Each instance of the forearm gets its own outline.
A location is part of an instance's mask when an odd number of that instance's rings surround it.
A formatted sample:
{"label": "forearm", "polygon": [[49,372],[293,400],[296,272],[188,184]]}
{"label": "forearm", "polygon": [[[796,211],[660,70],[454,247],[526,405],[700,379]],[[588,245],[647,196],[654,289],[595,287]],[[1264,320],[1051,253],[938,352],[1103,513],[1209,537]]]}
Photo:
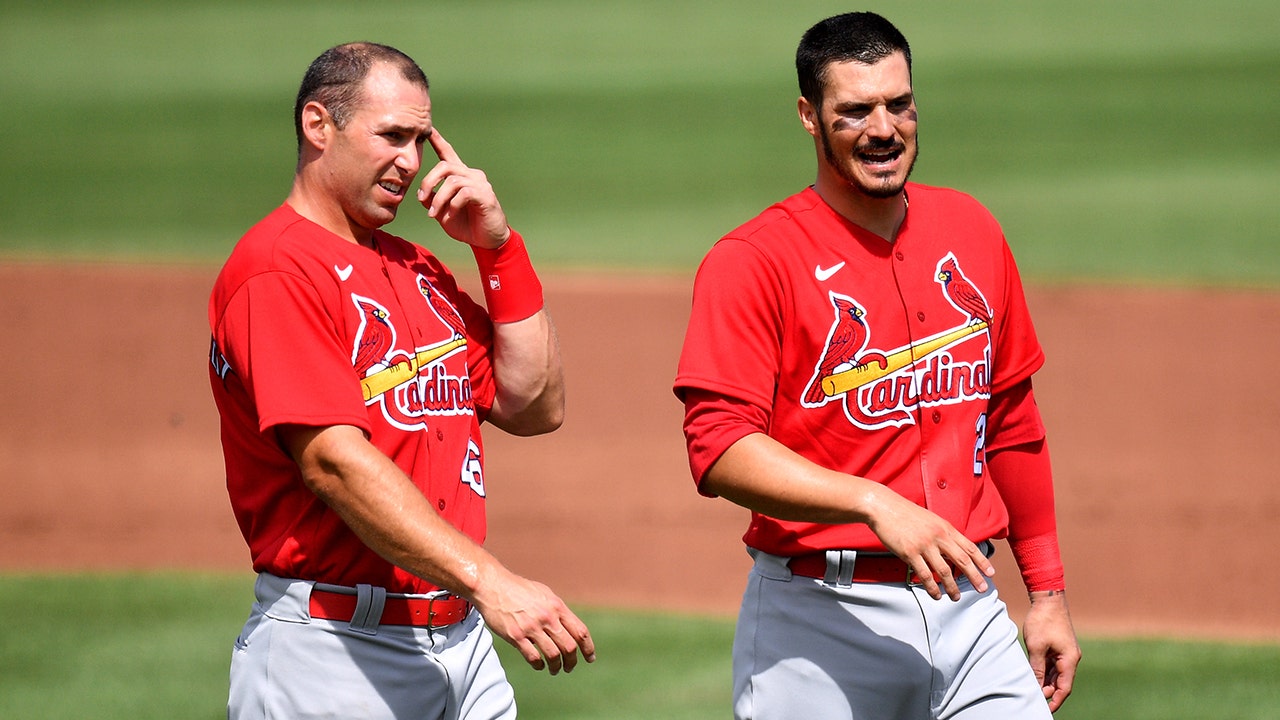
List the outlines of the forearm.
{"label": "forearm", "polygon": [[702,481],[707,491],[766,515],[780,519],[828,524],[865,523],[889,551],[895,554],[923,579],[926,591],[937,600],[945,594],[955,600],[961,595],[955,578],[965,574],[980,592],[987,590],[986,577],[995,571],[978,547],[942,518],[906,499],[881,484],[859,477],[825,469],[796,454],[763,433],[752,433],[732,444],[705,474]]}
{"label": "forearm", "polygon": [[553,324],[545,309],[524,320],[507,323],[496,323],[494,327],[494,368],[497,390],[489,421],[505,431],[517,435],[534,435],[553,431],[562,424],[564,417],[565,387],[558,338]]}
{"label": "forearm", "polygon": [[534,269],[522,237],[508,228],[508,239],[496,248],[473,248],[488,310],[494,325],[494,367],[497,390],[489,421],[502,429],[515,435],[534,435],[555,430],[563,422],[564,402],[564,380],[556,330],[545,307],[541,283]]}
{"label": "forearm", "polygon": [[437,586],[466,598],[473,598],[487,577],[506,570],[483,548],[444,520],[395,463],[369,443],[357,427],[338,426],[327,428],[295,428],[282,430],[281,436],[299,464],[304,482],[317,496],[333,509],[362,541],[384,559]]}
{"label": "forearm", "polygon": [[988,458],[989,469],[1009,513],[1009,544],[1028,591],[1035,593],[1043,591],[1059,591],[1065,588],[1064,572],[1058,542],[1051,467],[1046,442],[1038,441],[1001,450]]}
{"label": "forearm", "polygon": [[394,463],[365,440],[362,430],[348,426],[313,428],[294,426],[279,429],[282,441],[298,463],[307,486],[343,519],[364,543],[388,561],[441,588],[471,601],[492,631],[516,647],[532,667],[556,672],[573,670],[579,650],[588,662],[594,661],[594,645],[585,626],[548,587],[513,574],[475,542],[445,521]]}
{"label": "forearm", "polygon": [[889,491],[879,484],[865,479],[829,470],[807,460],[763,433],[752,433],[732,444],[706,472],[702,479],[702,489],[754,511],[783,520],[836,524],[868,522],[878,506],[883,504],[882,494]]}

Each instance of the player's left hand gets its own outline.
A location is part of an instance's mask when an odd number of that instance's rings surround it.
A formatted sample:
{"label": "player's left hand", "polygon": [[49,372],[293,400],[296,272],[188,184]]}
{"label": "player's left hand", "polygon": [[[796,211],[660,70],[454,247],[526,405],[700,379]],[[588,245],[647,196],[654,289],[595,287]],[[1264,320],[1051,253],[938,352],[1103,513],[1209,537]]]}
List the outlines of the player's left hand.
{"label": "player's left hand", "polygon": [[1065,701],[1071,692],[1076,671],[1082,656],[1071,621],[1064,591],[1031,592],[1031,604],[1024,622],[1024,631],[1029,659],[1035,676],[1039,681],[1051,711],[1055,712]]}
{"label": "player's left hand", "polygon": [[587,627],[550,588],[541,583],[514,574],[495,563],[488,568],[488,574],[479,580],[471,599],[490,630],[520,651],[527,663],[536,670],[547,669],[553,676],[561,671],[570,672],[577,666],[579,656],[588,663],[595,662],[595,645]]}
{"label": "player's left hand", "polygon": [[494,191],[483,171],[467,166],[438,130],[433,128],[428,140],[440,161],[423,178],[417,198],[450,237],[475,247],[491,249],[501,246],[511,234],[507,220]]}

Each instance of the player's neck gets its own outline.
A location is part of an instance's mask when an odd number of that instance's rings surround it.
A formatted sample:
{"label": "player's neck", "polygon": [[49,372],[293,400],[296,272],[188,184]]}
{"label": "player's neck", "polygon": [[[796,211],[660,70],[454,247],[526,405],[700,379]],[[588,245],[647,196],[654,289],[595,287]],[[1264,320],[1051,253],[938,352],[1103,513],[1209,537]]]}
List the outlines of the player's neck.
{"label": "player's neck", "polygon": [[297,176],[286,202],[298,214],[343,239],[353,243],[370,247],[372,242],[372,232],[353,225],[340,206],[330,200],[328,194],[311,187],[302,176]]}
{"label": "player's neck", "polygon": [[840,183],[824,182],[824,178],[820,177],[814,185],[815,192],[834,210],[844,218],[891,243],[895,242],[899,230],[905,219],[908,203],[905,190],[889,197],[883,198],[872,197],[852,190],[846,185]]}

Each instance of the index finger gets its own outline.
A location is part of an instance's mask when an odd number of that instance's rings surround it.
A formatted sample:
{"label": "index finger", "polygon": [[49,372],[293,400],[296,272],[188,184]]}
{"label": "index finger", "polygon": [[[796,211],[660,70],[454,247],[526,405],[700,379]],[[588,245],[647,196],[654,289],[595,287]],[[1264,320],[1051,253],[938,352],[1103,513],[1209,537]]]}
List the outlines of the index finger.
{"label": "index finger", "polygon": [[434,151],[439,159],[446,162],[453,162],[462,163],[461,159],[449,142],[444,139],[438,129],[433,127],[428,139]]}

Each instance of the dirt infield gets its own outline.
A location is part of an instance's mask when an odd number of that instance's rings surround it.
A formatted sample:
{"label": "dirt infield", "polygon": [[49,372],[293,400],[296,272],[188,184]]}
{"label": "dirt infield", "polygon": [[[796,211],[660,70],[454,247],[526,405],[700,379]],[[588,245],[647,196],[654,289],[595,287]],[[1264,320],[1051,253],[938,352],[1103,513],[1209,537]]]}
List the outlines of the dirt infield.
{"label": "dirt infield", "polygon": [[[1250,291],[1031,287],[1029,298],[1050,362],[1037,377],[1037,392],[1050,430],[1073,615],[1081,632],[1280,639],[1280,617],[1271,604],[1280,593],[1280,577],[1269,565],[1280,544],[1280,484],[1270,445],[1280,424],[1280,388],[1270,358],[1280,357],[1280,294]],[[244,570],[248,561],[225,498],[215,412],[207,388],[205,303],[214,268],[0,264],[0,370],[9,382],[0,409],[0,570],[199,568]],[[582,274],[547,277],[548,302],[559,328],[570,386],[569,419],[561,432],[530,440],[488,435],[492,551],[518,571],[541,579],[576,603],[732,614],[748,561],[739,541],[746,512],[694,494],[683,454],[679,407],[669,390],[687,311],[690,278]],[[997,556],[1004,590],[1016,615],[1022,614],[1021,585],[1005,553]]]}

